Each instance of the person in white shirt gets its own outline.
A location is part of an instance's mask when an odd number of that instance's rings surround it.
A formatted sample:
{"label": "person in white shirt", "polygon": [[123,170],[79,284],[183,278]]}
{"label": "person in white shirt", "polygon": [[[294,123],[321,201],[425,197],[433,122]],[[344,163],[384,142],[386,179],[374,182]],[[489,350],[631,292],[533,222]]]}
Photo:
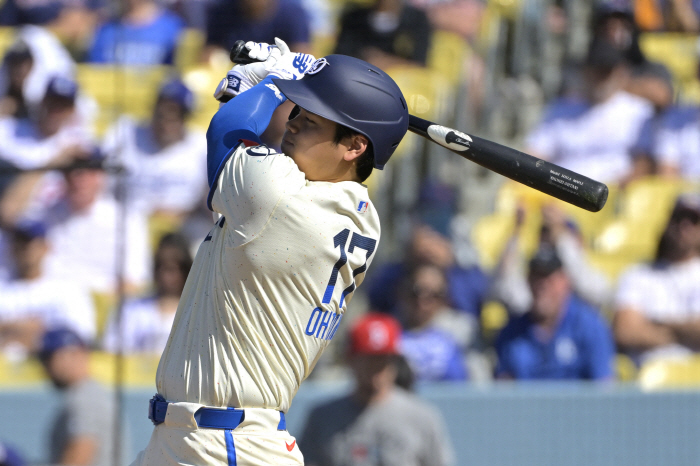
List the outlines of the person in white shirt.
{"label": "person in white shirt", "polygon": [[657,358],[683,357],[700,351],[700,194],[686,194],[679,197],[667,226],[661,238],[656,259],[653,263],[633,266],[621,276],[615,299],[614,334],[619,347],[630,354],[641,363]]}
{"label": "person in white shirt", "polygon": [[194,107],[194,94],[179,80],[170,80],[161,87],[150,122],[138,123],[125,115],[108,133],[102,149],[126,168],[126,192],[130,207],[138,209],[148,216],[155,214],[164,214],[180,219],[206,198],[206,138],[204,133],[187,127],[187,120]]}
{"label": "person in white shirt", "polygon": [[[408,109],[400,89],[386,73],[364,61],[341,55],[332,55],[316,60],[311,55],[292,53],[283,41],[276,40],[277,48],[250,42],[249,48],[262,63],[235,66],[217,89],[216,98],[228,100],[213,117],[207,133],[208,149],[209,207],[220,216],[200,246],[182,295],[168,343],[162,355],[156,377],[158,393],[151,401],[150,418],[156,424],[148,447],[139,454],[133,465],[173,465],[180,464],[253,466],[262,464],[301,465],[304,457],[287,429],[284,415],[303,380],[307,378],[337,330],[341,319],[373,258],[380,236],[379,217],[362,183],[374,168],[383,168],[408,129]],[[280,154],[259,142],[276,108],[288,99],[297,105],[289,118]]]}
{"label": "person in white shirt", "polygon": [[657,132],[653,142],[652,153],[657,165],[657,171],[660,175],[700,181],[700,112],[697,108],[678,110],[669,114],[664,123]]}
{"label": "person in white shirt", "polygon": [[192,264],[188,241],[183,236],[176,233],[163,235],[154,256],[154,276],[155,292],[148,296],[128,300],[124,303],[119,327],[116,314],[113,314],[103,337],[103,345],[106,350],[112,352],[121,351],[125,353],[162,353],[168,339],[179,300]]}
{"label": "person in white shirt", "polygon": [[635,159],[631,153],[638,141],[643,124],[654,115],[654,108],[651,102],[641,97],[628,93],[624,89],[629,78],[629,71],[620,51],[598,40],[592,44],[584,67],[585,95],[578,98],[568,97],[559,99],[549,106],[544,118],[526,138],[527,152],[599,181],[616,183],[624,181],[635,175]]}
{"label": "person in white shirt", "polygon": [[9,228],[12,255],[15,274],[10,280],[0,283],[0,347],[6,352],[16,355],[20,353],[25,356],[36,349],[36,345],[43,332],[56,328],[69,328],[81,336],[86,341],[91,341],[95,338],[96,326],[94,305],[89,293],[67,274],[60,278],[47,276],[43,270],[43,263],[50,246],[46,238],[46,226],[36,222],[24,222]]}

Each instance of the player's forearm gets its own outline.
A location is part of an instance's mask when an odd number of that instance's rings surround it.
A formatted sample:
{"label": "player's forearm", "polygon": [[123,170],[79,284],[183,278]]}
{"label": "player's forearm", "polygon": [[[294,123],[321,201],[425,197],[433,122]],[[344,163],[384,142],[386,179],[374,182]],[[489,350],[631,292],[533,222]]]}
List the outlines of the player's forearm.
{"label": "player's forearm", "polygon": [[260,143],[260,135],[266,130],[274,111],[286,99],[273,84],[271,78],[267,77],[257,85],[233,99],[221,107],[211,120],[207,133],[207,160],[209,184],[212,184],[219,167],[232,148],[238,145],[240,139],[248,139]]}

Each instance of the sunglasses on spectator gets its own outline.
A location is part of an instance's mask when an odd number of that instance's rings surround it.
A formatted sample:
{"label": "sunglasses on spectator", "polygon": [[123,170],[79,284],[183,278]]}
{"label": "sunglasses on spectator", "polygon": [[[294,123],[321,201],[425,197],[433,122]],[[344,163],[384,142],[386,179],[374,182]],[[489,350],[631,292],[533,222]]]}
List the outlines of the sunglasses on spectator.
{"label": "sunglasses on spectator", "polygon": [[425,299],[441,299],[441,300],[446,298],[446,293],[441,290],[437,290],[416,286],[412,287],[412,293],[414,297]]}

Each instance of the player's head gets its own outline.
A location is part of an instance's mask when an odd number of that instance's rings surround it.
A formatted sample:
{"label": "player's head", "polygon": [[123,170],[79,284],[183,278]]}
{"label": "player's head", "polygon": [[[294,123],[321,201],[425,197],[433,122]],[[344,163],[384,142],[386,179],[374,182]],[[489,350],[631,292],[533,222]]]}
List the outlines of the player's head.
{"label": "player's head", "polygon": [[362,397],[368,397],[380,391],[388,389],[394,385],[397,375],[397,360],[399,356],[399,350],[401,334],[401,327],[397,320],[389,315],[376,313],[369,313],[357,320],[353,325],[350,331],[349,353],[350,359],[350,365],[356,378],[356,393]]}
{"label": "player's head", "polygon": [[57,388],[64,389],[86,378],[89,373],[89,348],[86,342],[73,330],[66,328],[55,328],[44,333],[41,340],[38,355],[49,377]]}
{"label": "player's head", "polygon": [[[382,169],[393,153],[408,129],[408,109],[401,91],[392,78],[378,68],[362,60],[342,55],[330,55],[316,61],[302,80],[295,81],[275,79],[275,83],[283,94],[300,108],[299,113],[288,124],[288,133],[294,130],[293,122],[312,114],[335,123],[341,127],[338,131],[333,127],[333,141],[337,144],[345,144],[352,148],[352,142],[363,144],[364,148],[358,156],[365,155],[365,164],[375,168]],[[288,138],[285,149],[290,149],[295,160],[299,153]],[[371,164],[366,163],[372,157]]]}

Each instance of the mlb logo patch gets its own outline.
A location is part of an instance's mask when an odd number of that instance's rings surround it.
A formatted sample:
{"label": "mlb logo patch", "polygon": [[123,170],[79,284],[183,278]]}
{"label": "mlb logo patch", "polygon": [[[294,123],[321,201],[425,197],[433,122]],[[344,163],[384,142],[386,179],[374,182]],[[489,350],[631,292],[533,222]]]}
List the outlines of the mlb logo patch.
{"label": "mlb logo patch", "polygon": [[360,201],[358,207],[357,206],[357,211],[360,213],[364,213],[367,211],[369,203],[365,201]]}

